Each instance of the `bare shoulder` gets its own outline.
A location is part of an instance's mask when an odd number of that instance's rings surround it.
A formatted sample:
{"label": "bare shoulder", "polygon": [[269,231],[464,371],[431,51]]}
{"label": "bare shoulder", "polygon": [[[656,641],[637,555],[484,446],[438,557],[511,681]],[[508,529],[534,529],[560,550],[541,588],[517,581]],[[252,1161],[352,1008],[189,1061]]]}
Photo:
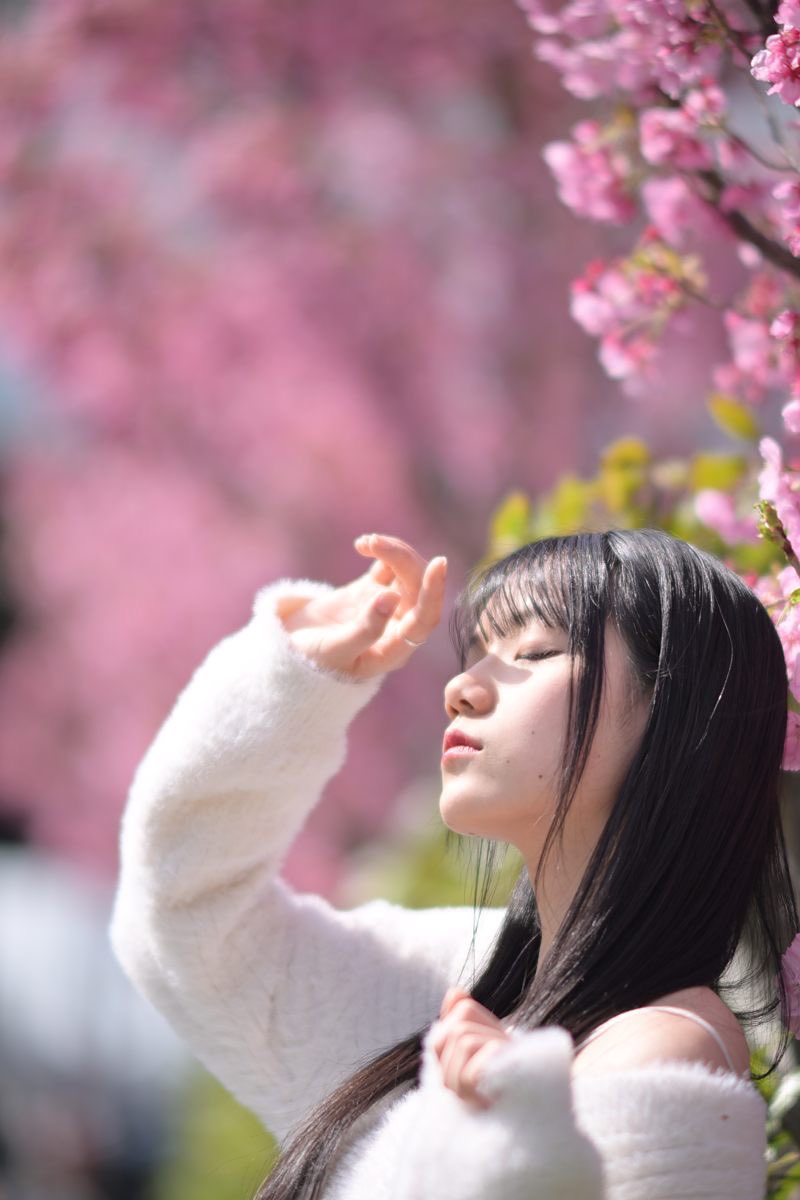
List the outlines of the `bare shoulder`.
{"label": "bare shoulder", "polygon": [[[711,1068],[731,1069],[715,1037],[700,1023],[690,1017],[646,1007],[629,1012],[613,1021],[576,1054],[573,1069],[574,1074],[596,1074],[630,1069],[655,1062],[678,1061],[699,1062]],[[746,1074],[749,1068],[749,1050],[741,1025],[725,1003],[710,988],[698,987],[675,992],[653,1001],[653,1005],[666,1005],[695,1015],[712,1026],[726,1047],[737,1073]]]}

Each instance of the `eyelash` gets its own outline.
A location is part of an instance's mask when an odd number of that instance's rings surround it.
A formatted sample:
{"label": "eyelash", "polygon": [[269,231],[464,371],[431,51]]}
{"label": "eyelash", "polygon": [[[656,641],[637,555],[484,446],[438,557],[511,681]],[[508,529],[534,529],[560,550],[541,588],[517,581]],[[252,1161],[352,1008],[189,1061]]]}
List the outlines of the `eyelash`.
{"label": "eyelash", "polygon": [[553,657],[559,652],[551,649],[547,651],[534,651],[517,655],[515,659],[521,659],[533,661],[537,661]]}

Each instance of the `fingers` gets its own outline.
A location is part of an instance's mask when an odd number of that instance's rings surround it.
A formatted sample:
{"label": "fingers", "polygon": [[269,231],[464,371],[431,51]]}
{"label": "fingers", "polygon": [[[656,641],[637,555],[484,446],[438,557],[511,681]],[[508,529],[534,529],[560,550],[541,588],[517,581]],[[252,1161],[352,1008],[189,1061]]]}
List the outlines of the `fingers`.
{"label": "fingers", "polygon": [[471,994],[465,989],[458,987],[450,987],[445,993],[440,1010],[440,1020],[442,1020],[454,1007],[459,1000],[472,1000]]}
{"label": "fingers", "polygon": [[372,556],[378,559],[390,570],[404,592],[413,604],[419,591],[427,563],[410,545],[401,539],[380,534],[366,534],[356,539],[354,544],[357,551],[366,556]]}
{"label": "fingers", "polygon": [[296,648],[320,666],[359,678],[368,678],[404,666],[416,645],[425,641],[440,619],[447,562],[441,557],[428,563],[401,539],[371,533],[355,540],[356,551],[373,560],[361,576],[326,596],[304,604],[295,616],[287,614],[282,620]]}
{"label": "fingers", "polygon": [[431,559],[424,570],[417,601],[403,621],[400,631],[401,636],[417,643],[424,643],[440,621],[444,601],[447,567],[447,560],[442,556]]}
{"label": "fingers", "polygon": [[384,669],[394,669],[407,661],[414,649],[426,642],[440,620],[444,599],[447,564],[444,558],[432,559],[427,566],[419,599],[412,609],[403,614],[401,603],[395,612],[396,621],[392,622],[386,637],[373,650],[375,661],[381,663]]}
{"label": "fingers", "polygon": [[415,646],[424,644],[440,621],[444,602],[447,568],[447,560],[441,556],[426,561],[407,543],[401,539],[379,534],[366,534],[354,540],[355,549],[364,556],[375,556],[375,561],[364,577],[400,592],[401,598],[394,611],[394,617],[380,643],[369,648],[368,658],[370,669],[393,670],[407,662]]}
{"label": "fingers", "polygon": [[446,993],[442,1006],[442,1015],[431,1032],[431,1045],[439,1060],[444,1085],[465,1100],[480,1107],[487,1107],[488,1101],[480,1092],[480,1080],[486,1064],[495,1052],[509,1040],[509,1036],[499,1019],[473,999],[464,989],[452,988]]}
{"label": "fingers", "polygon": [[465,1029],[457,1039],[452,1039],[445,1046],[440,1057],[443,1084],[463,1099],[482,1107],[488,1107],[489,1101],[480,1091],[481,1076],[485,1065],[502,1043],[495,1036],[487,1037],[487,1031],[481,1027],[476,1027],[474,1031]]}
{"label": "fingers", "polygon": [[329,652],[335,653],[338,647],[345,652],[348,663],[356,661],[374,646],[385,630],[400,600],[398,593],[386,590],[379,592],[361,611],[353,621],[342,625],[337,631],[328,638]]}
{"label": "fingers", "polygon": [[379,559],[375,559],[370,565],[365,576],[374,582],[384,585],[389,585],[394,581],[395,577],[393,570],[387,563]]}

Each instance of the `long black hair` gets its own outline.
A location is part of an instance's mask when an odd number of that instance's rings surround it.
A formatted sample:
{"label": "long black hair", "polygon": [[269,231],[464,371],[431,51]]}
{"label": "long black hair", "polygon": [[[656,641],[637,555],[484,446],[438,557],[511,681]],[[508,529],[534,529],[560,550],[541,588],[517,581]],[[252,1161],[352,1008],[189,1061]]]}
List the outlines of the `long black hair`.
{"label": "long black hair", "polygon": [[[725,997],[746,1027],[778,1011],[785,1025],[789,1006],[779,971],[781,955],[799,927],[780,820],[779,775],[787,720],[787,678],[780,640],[767,612],[741,579],[711,556],[658,530],[576,534],[532,542],[473,577],[460,599],[451,627],[463,667],[470,638],[483,621],[500,638],[536,619],[567,634],[574,667],[560,788],[542,860],[560,837],[596,728],[603,685],[604,639],[609,623],[622,636],[635,685],[650,700],[646,728],[601,834],[547,956],[539,969],[540,929],[534,883],[523,867],[490,958],[471,991],[474,998],[501,1019],[513,1014],[516,1026],[560,1025],[577,1040],[609,1017],[689,986],[706,985]],[[256,1200],[317,1200],[337,1151],[355,1120],[398,1086],[417,1081],[424,1028],[361,1068],[310,1114],[257,1194]],[[785,1028],[772,1067],[784,1053],[787,1039]]]}

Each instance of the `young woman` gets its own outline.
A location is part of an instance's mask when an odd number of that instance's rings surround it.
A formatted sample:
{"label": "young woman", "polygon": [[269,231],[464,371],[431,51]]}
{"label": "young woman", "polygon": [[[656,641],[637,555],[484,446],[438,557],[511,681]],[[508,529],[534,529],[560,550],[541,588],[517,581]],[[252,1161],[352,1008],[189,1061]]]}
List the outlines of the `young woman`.
{"label": "young woman", "polygon": [[493,566],[466,589],[453,622],[462,669],[446,686],[440,813],[451,830],[514,844],[525,863],[508,909],[410,911],[378,900],[347,912],[293,891],[277,876],[283,857],[325,784],[343,762],[347,724],[375,693],[383,675],[404,665],[441,618],[446,560],[425,561],[401,540],[371,534],[355,544],[374,563],[347,587],[284,580],[258,593],[251,623],[216,646],[188,684],[137,771],[122,828],[122,870],[111,936],[123,966],[213,1072],[279,1136],[283,1157],[257,1194],[264,1200],[681,1200],[762,1200],[765,1172],[764,1104],[751,1081],[743,1024],[788,1009],[779,960],[798,927],[779,820],[777,786],[786,722],[786,672],[780,643],[766,612],[742,582],[713,558],[656,530],[586,534],[532,543]]}

